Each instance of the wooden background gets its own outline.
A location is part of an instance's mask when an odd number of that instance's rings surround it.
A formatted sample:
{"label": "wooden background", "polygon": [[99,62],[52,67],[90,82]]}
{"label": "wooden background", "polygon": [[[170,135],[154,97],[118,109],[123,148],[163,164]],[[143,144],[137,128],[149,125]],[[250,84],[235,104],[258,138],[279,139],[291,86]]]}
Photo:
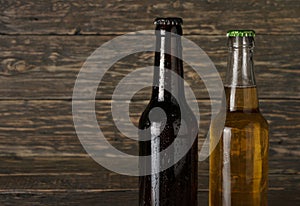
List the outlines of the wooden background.
{"label": "wooden background", "polygon": [[[111,172],[97,164],[86,154],[75,133],[72,118],[72,91],[77,74],[87,57],[103,43],[121,34],[144,29],[153,29],[153,19],[158,16],[181,16],[184,20],[183,30],[186,37],[194,41],[207,53],[223,77],[226,64],[226,39],[225,34],[228,29],[253,29],[257,31],[255,56],[256,74],[262,111],[270,124],[271,130],[270,142],[269,205],[297,205],[300,201],[300,136],[300,85],[299,77],[300,35],[300,0],[228,0],[150,1],[128,0],[124,1],[86,0],[46,0],[0,0],[0,167],[0,205],[113,205],[128,206],[137,205],[137,178],[124,176]],[[111,95],[114,88],[123,77],[137,67],[153,65],[153,53],[144,53],[127,57],[113,66],[102,81],[96,97],[97,118],[109,141],[120,150],[136,154],[137,143],[119,134],[113,125],[110,110]],[[200,136],[205,136],[208,127],[209,101],[203,84],[190,69],[186,69],[185,77],[195,91],[204,120],[201,127]],[[208,187],[208,160],[199,163],[199,205],[207,205]],[[149,89],[136,94],[130,108],[132,120],[136,123],[149,98]]]}

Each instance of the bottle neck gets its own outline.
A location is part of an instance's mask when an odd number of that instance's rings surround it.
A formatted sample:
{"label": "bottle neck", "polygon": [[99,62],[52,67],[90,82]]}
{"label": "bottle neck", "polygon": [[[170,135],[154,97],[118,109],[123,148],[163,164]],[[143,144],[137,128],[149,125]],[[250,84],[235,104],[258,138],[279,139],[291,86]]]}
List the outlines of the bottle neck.
{"label": "bottle neck", "polygon": [[224,83],[227,103],[227,108],[229,111],[246,110],[258,110],[258,102],[256,85],[253,64],[253,55],[254,41],[253,37],[229,37],[228,42],[228,46],[229,50],[228,55],[228,62],[226,76]]}
{"label": "bottle neck", "polygon": [[183,66],[182,60],[182,50],[181,39],[182,31],[181,26],[177,25],[176,26],[172,25],[158,25],[156,31],[156,51],[160,51],[155,53],[155,58],[154,67],[155,65],[152,96],[152,100],[163,101],[172,101],[175,99],[179,100],[184,98]]}

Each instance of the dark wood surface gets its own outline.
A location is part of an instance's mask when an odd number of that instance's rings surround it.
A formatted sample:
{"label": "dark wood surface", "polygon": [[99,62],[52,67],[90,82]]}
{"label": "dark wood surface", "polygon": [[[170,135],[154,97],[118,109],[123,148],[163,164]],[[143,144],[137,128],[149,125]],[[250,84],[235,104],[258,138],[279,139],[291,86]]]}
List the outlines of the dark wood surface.
{"label": "dark wood surface", "polygon": [[[210,56],[223,78],[225,72],[227,51],[225,34],[228,29],[241,28],[256,29],[255,67],[262,112],[270,124],[269,191],[269,205],[295,205],[300,204],[300,86],[299,76],[300,72],[299,60],[300,52],[300,2],[296,0],[251,0],[238,0],[142,1],[132,0],[122,1],[86,0],[64,1],[2,0],[0,4],[0,163],[0,205],[113,205],[128,206],[137,205],[137,178],[120,175],[103,168],[91,159],[81,145],[75,131],[72,118],[72,93],[77,74],[88,56],[103,43],[125,33],[144,29],[153,30],[153,19],[158,16],[181,16],[184,20],[183,28],[185,36],[199,45]],[[114,126],[110,111],[111,96],[114,88],[121,79],[136,68],[153,64],[153,53],[141,53],[124,58],[113,66],[105,76],[96,95],[97,118],[109,142],[120,150],[133,154],[137,154],[137,143],[121,135]],[[197,96],[201,115],[200,134],[201,140],[206,133],[209,123],[209,102],[207,93],[203,83],[190,68],[186,67],[185,77]],[[199,163],[199,190],[198,194],[199,205],[208,205],[208,160]],[[150,89],[139,92],[135,95],[130,107],[132,121],[135,125],[149,98]]]}
{"label": "dark wood surface", "polygon": [[[108,36],[26,36],[0,36],[0,48],[2,52],[1,56],[0,85],[1,99],[69,99],[72,97],[73,87],[78,73],[84,62],[89,55],[103,43],[114,37]],[[259,35],[258,33],[256,40],[257,47],[255,51],[255,61],[258,87],[259,89],[260,98],[300,98],[300,87],[298,59],[300,55],[300,35]],[[132,55],[120,61],[111,68],[104,77],[97,94],[97,99],[110,99],[114,89],[120,80],[135,69],[144,66],[148,66],[153,64],[153,53],[141,53],[143,54]],[[222,76],[224,76],[227,56],[226,39],[224,35],[210,36],[191,35],[187,37],[199,45],[209,56],[215,64]],[[193,89],[197,97],[207,98],[206,90],[204,85],[191,69],[186,68],[186,79]],[[140,99],[145,99],[149,98],[149,89],[147,93],[140,94]],[[153,27],[151,21],[147,23],[150,24],[149,29]],[[149,78],[153,77],[149,72]],[[276,87],[273,86],[276,79]]]}
{"label": "dark wood surface", "polygon": [[126,32],[147,29],[152,29],[151,23],[156,16],[181,16],[185,22],[185,34],[199,34],[210,35],[219,34],[223,35],[226,30],[235,27],[242,27],[252,28],[263,34],[299,34],[299,12],[300,6],[298,0],[284,0],[280,1],[272,0],[268,1],[254,0],[203,0],[195,1],[191,0],[187,1],[177,0],[167,1],[155,0],[146,2],[133,0],[113,1],[98,0],[96,1],[90,0],[62,1],[56,0],[50,1],[35,1],[3,0],[1,3],[1,33],[6,34],[26,34],[77,35],[81,34],[92,35],[96,34],[105,35],[113,35],[122,34]]}

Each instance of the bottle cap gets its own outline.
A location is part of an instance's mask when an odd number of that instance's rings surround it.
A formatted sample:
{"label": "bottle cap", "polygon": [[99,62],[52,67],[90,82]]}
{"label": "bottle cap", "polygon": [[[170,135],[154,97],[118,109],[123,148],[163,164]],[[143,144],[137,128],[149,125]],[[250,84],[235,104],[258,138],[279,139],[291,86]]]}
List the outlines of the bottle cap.
{"label": "bottle cap", "polygon": [[154,22],[155,25],[181,25],[183,24],[183,20],[181,18],[177,17],[169,17],[165,18],[159,17],[160,18],[156,18]]}
{"label": "bottle cap", "polygon": [[255,37],[255,31],[253,30],[231,30],[227,31],[227,37]]}

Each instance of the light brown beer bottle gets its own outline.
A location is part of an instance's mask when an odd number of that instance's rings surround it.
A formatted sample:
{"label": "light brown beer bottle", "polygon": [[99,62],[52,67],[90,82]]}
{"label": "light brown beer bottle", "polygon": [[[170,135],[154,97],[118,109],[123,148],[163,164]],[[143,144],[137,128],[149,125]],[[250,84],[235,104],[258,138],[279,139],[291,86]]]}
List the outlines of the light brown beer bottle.
{"label": "light brown beer bottle", "polygon": [[[227,107],[225,125],[223,129],[221,139],[211,134],[210,177],[210,181],[209,185],[210,191],[209,200],[210,206],[262,206],[267,205],[268,173],[268,147],[269,143],[268,134],[268,123],[260,113],[253,67],[253,53],[255,32],[251,30],[232,30],[227,32],[229,52],[228,65],[225,82],[224,81]],[[215,126],[212,124],[211,129]],[[213,148],[214,144],[217,147]]]}
{"label": "light brown beer bottle", "polygon": [[[196,118],[188,105],[185,98],[183,76],[182,49],[181,43],[182,27],[182,19],[178,18],[158,18],[155,20],[156,28],[156,43],[155,64],[153,83],[152,95],[149,103],[142,115],[139,122],[139,150],[140,156],[147,156],[151,155],[151,160],[147,162],[140,162],[140,169],[148,168],[160,171],[149,175],[140,176],[139,185],[139,206],[197,206],[197,167],[198,163],[197,136],[198,128]],[[173,160],[177,153],[189,144],[190,146],[179,161]],[[172,164],[168,169],[163,169],[164,165],[171,162]],[[176,140],[182,143],[178,145],[171,145]],[[163,154],[160,153],[170,148],[169,153]],[[161,113],[154,113],[155,109],[161,111]],[[178,129],[183,127],[182,132]]]}

